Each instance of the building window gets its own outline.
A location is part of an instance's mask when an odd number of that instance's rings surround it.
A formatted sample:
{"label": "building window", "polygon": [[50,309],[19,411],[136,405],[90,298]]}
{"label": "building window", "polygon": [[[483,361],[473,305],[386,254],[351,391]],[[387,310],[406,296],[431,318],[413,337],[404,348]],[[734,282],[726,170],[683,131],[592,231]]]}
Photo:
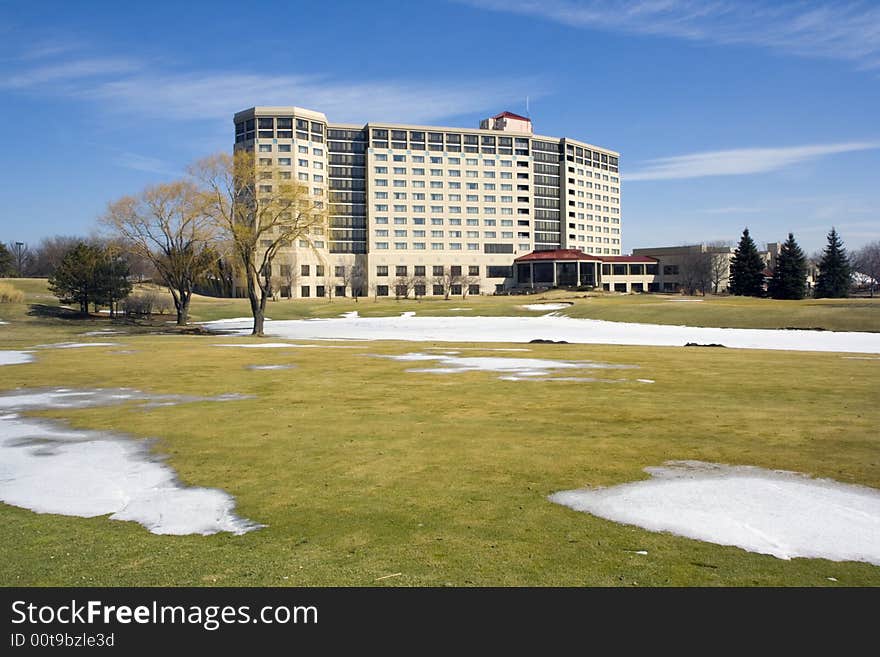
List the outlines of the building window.
{"label": "building window", "polygon": [[376,285],[376,296],[388,296],[389,292],[389,285]]}
{"label": "building window", "polygon": [[310,297],[310,286],[301,286],[301,297],[305,298]]}
{"label": "building window", "polygon": [[407,276],[407,266],[403,265],[397,265],[395,268],[395,275],[398,276]]}
{"label": "building window", "polygon": [[387,276],[388,274],[388,266],[386,265],[377,265],[377,276]]}
{"label": "building window", "polygon": [[301,265],[301,275],[307,278],[310,274],[310,265],[305,264],[307,265]]}

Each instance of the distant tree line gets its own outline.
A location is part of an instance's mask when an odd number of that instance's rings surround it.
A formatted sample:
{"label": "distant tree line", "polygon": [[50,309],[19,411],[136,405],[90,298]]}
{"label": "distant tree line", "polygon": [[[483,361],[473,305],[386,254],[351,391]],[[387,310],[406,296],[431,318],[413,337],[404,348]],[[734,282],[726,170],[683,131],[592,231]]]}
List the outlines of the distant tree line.
{"label": "distant tree line", "polygon": [[[767,267],[746,227],[731,259],[729,290],[731,294],[745,296],[769,296],[776,299],[803,299],[807,293],[807,277],[809,262],[791,232],[778,252],[769,280],[766,271]],[[840,298],[848,296],[853,285],[853,275],[857,267],[876,272],[880,267],[877,261],[880,244],[869,244],[850,258],[836,230],[833,226],[827,236],[827,243],[817,263],[818,273],[812,295],[817,298]],[[876,276],[866,275],[873,281],[872,292],[876,284]]]}

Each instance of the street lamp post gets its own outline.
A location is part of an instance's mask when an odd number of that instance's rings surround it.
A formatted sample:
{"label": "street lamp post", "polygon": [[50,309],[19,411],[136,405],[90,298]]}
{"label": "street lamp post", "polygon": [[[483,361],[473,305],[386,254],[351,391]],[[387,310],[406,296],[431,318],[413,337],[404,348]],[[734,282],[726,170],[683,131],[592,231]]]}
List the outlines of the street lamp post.
{"label": "street lamp post", "polygon": [[17,249],[17,269],[18,277],[22,277],[22,249],[24,246],[23,242],[18,241],[14,243]]}

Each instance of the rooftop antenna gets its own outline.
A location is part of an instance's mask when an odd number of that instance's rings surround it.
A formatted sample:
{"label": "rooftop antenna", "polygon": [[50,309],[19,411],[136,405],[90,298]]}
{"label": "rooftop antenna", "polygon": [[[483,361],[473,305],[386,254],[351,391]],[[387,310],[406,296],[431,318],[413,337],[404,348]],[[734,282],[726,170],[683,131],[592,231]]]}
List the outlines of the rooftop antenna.
{"label": "rooftop antenna", "polygon": [[526,115],[529,119],[530,118],[529,109],[529,97],[527,94],[526,99]]}

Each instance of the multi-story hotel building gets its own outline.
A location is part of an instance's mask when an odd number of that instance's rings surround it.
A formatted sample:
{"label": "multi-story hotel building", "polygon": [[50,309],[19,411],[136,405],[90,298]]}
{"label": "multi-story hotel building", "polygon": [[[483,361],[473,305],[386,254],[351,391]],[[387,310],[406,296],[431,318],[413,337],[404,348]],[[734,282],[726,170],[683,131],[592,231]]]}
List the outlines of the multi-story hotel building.
{"label": "multi-story hotel building", "polygon": [[470,293],[492,293],[514,284],[514,259],[535,251],[577,250],[598,260],[621,255],[619,153],[581,141],[533,134],[531,119],[507,112],[482,121],[479,129],[376,123],[360,125],[330,123],[323,113],[295,107],[254,107],[235,114],[235,149],[253,149],[259,166],[270,166],[283,177],[300,181],[316,199],[324,199],[329,211],[329,228],[295,244],[275,261],[282,294],[297,297],[349,294],[394,295],[396,282],[407,276],[416,279],[412,294],[442,294],[435,278],[449,272],[462,274],[459,283]]}

